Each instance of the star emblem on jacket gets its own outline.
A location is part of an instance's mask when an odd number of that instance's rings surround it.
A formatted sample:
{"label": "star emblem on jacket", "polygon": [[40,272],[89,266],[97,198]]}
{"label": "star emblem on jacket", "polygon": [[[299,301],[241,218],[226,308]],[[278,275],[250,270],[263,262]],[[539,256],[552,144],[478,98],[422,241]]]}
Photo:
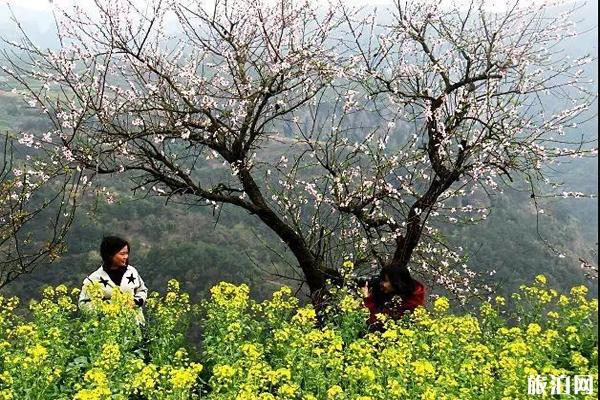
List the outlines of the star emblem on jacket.
{"label": "star emblem on jacket", "polygon": [[115,291],[119,291],[132,296],[136,305],[136,320],[140,325],[144,325],[144,316],[141,308],[146,302],[148,290],[141,276],[134,267],[128,265],[126,269],[120,269],[117,274],[113,274],[114,278],[108,273],[114,270],[107,271],[103,264],[97,270],[93,272],[85,278],[79,297],[79,306],[83,309],[89,308],[94,308],[88,290],[88,286],[92,284],[98,285],[101,284],[103,295],[103,300],[110,302]]}

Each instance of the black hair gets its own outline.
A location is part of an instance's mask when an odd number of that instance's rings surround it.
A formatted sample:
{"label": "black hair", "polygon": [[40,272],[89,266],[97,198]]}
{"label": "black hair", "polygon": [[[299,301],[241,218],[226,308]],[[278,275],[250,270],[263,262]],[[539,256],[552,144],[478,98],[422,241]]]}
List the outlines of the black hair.
{"label": "black hair", "polygon": [[[376,306],[380,309],[384,307],[386,303],[390,302],[394,296],[398,296],[403,300],[404,300],[411,296],[415,290],[418,282],[412,277],[408,269],[389,266],[386,266],[381,270],[378,278],[371,288]],[[380,282],[386,279],[386,275],[393,288],[393,293],[384,293],[380,287]]]}
{"label": "black hair", "polygon": [[100,252],[103,262],[106,267],[110,267],[111,263],[112,257],[121,250],[125,246],[130,250],[130,244],[126,240],[116,236],[105,236],[102,240],[100,247]]}
{"label": "black hair", "polygon": [[404,299],[410,296],[415,291],[417,284],[416,280],[412,276],[407,268],[385,267],[381,270],[380,277],[382,280],[387,276],[394,289],[394,294],[398,295]]}

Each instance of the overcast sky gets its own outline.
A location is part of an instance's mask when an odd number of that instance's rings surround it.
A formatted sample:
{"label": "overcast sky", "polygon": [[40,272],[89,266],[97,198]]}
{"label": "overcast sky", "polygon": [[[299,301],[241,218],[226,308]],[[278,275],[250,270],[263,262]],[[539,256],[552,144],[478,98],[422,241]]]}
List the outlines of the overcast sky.
{"label": "overcast sky", "polygon": [[[80,5],[91,2],[91,0],[4,0],[12,5],[17,5],[22,8],[41,11],[46,10],[50,10],[51,6],[51,3],[62,5],[76,3]],[[393,0],[345,0],[345,3],[356,4],[384,5],[393,3]],[[514,1],[502,0],[488,0],[489,4],[498,9],[505,8],[506,4],[512,3]],[[523,3],[536,2],[542,2],[548,0],[522,0]],[[467,3],[468,0],[454,0],[454,2],[462,2]],[[591,0],[590,3],[595,3],[597,0]],[[447,0],[442,0],[439,2],[443,3]],[[577,0],[573,0],[575,3]]]}
{"label": "overcast sky", "polygon": [[[6,1],[12,5],[17,5],[24,8],[34,10],[49,10],[51,6],[51,0],[8,0]],[[388,4],[392,3],[392,0],[346,0],[346,3],[361,3],[374,5],[383,4]],[[67,4],[71,4],[76,3],[80,5],[91,2],[89,0],[53,0],[52,2],[60,5]]]}
{"label": "overcast sky", "polygon": [[[14,23],[10,20],[10,16],[6,4],[10,5],[17,18],[32,38],[49,45],[54,35],[54,21],[51,13],[52,3],[61,6],[76,4],[80,6],[91,5],[94,0],[0,0],[0,35],[6,39],[13,40],[17,39],[17,34]],[[580,31],[587,32],[583,37],[579,37],[592,52],[597,54],[598,9],[597,0],[564,0],[568,2],[585,4],[577,14]],[[393,0],[344,0],[344,4],[378,6],[384,9],[386,5],[393,5]],[[507,4],[512,4],[515,0],[485,0],[491,8],[499,11],[506,8]],[[449,3],[463,3],[467,4],[469,0],[439,0],[440,4]],[[522,3],[539,2],[548,0],[521,0]],[[202,3],[214,4],[214,0],[196,0]],[[145,0],[136,0],[141,2]]]}

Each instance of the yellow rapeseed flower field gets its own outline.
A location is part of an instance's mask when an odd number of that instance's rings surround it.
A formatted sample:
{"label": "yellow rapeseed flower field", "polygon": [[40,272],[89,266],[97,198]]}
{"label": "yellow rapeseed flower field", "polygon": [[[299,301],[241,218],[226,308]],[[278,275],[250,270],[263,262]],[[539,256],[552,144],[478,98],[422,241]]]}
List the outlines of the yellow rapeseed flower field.
{"label": "yellow rapeseed flower field", "polygon": [[[29,305],[29,313],[17,312],[19,299],[0,297],[0,400],[95,400],[122,399],[173,400],[196,399],[221,400],[375,400],[528,399],[534,380],[546,377],[593,377],[593,388],[574,385],[566,398],[595,399],[597,394],[598,361],[597,338],[597,299],[588,299],[588,288],[580,286],[561,294],[548,287],[548,280],[540,274],[531,286],[524,286],[510,298],[498,297],[470,313],[453,314],[451,301],[443,297],[436,299],[430,309],[421,308],[398,321],[383,318],[384,332],[370,332],[365,323],[367,315],[356,289],[343,288],[333,291],[330,304],[318,314],[311,306],[302,306],[289,288],[283,288],[261,304],[251,299],[249,286],[222,283],[212,288],[209,299],[193,305],[176,281],[171,281],[164,295],[152,293],[146,306],[147,324],[139,325],[135,308],[127,295],[117,293],[109,304],[101,300],[101,290],[90,290],[92,302],[85,310],[78,310],[75,301],[78,292],[62,285],[44,290],[41,299]],[[191,341],[190,328],[202,333],[198,343]],[[545,399],[551,397],[549,380],[548,389]]]}

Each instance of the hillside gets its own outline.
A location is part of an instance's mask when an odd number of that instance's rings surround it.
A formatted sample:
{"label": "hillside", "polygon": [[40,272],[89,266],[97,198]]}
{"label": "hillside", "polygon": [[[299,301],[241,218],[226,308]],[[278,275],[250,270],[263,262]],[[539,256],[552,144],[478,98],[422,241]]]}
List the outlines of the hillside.
{"label": "hillside", "polygon": [[[99,263],[98,246],[103,234],[120,234],[130,239],[133,246],[132,263],[140,268],[150,287],[162,287],[170,277],[177,278],[195,299],[203,297],[209,287],[222,280],[252,284],[258,297],[263,298],[280,284],[293,282],[276,275],[293,275],[283,259],[268,248],[280,249],[277,240],[251,216],[240,210],[226,207],[216,215],[208,207],[166,204],[162,198],[135,198],[123,182],[106,177],[102,181],[115,196],[117,203],[108,205],[104,197],[89,193],[78,212],[65,255],[54,264],[23,277],[6,288],[7,293],[20,295],[25,298],[33,297],[45,285],[64,282],[77,286]],[[585,281],[578,258],[583,258],[597,265],[597,227],[598,205],[596,199],[547,199],[542,202],[544,213],[538,220],[533,203],[526,192],[506,188],[504,196],[487,199],[493,207],[490,217],[478,226],[451,226],[447,241],[465,248],[470,267],[477,271],[498,271],[488,280],[493,286],[499,285],[500,293],[508,293],[540,273],[546,274],[560,284],[563,289]],[[0,126],[13,131],[43,130],[47,124],[37,113],[9,92],[0,92]],[[597,194],[597,161],[582,159],[560,167],[568,189]],[[546,243],[566,256],[560,258]]]}

